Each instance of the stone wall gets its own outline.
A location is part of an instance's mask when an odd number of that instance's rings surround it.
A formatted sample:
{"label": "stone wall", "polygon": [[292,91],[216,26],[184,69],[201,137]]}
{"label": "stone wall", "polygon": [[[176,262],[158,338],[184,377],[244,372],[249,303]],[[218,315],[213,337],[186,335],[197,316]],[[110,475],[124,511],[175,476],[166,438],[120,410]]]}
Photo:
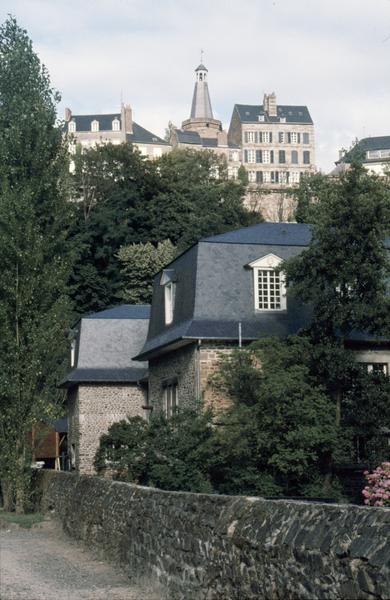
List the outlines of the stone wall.
{"label": "stone wall", "polygon": [[390,597],[389,549],[390,529],[390,510],[346,505],[311,504],[292,501],[169,492],[67,473],[47,471],[39,473],[37,483],[41,493],[41,509],[52,510],[68,534],[87,543],[89,547],[122,567],[133,580],[147,576],[150,582],[159,582],[166,591],[164,597],[170,600],[269,600],[358,599],[375,598],[381,600]]}
{"label": "stone wall", "polygon": [[142,407],[146,401],[145,391],[135,383],[126,384],[97,384],[79,385],[77,390],[72,390],[68,397],[69,432],[68,443],[74,468],[82,473],[90,474],[94,473],[93,462],[99,443],[100,437],[112,424],[129,416],[145,415]]}

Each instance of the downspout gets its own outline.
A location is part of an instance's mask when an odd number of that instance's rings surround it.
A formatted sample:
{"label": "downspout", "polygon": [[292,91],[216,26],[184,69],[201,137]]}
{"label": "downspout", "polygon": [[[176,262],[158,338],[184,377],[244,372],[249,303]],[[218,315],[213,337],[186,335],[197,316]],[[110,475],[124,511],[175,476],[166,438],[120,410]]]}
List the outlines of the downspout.
{"label": "downspout", "polygon": [[196,371],[195,375],[196,379],[195,386],[196,384],[196,399],[198,404],[200,404],[201,400],[201,393],[200,372],[200,363],[201,343],[202,343],[200,339],[199,338],[197,342],[196,355]]}

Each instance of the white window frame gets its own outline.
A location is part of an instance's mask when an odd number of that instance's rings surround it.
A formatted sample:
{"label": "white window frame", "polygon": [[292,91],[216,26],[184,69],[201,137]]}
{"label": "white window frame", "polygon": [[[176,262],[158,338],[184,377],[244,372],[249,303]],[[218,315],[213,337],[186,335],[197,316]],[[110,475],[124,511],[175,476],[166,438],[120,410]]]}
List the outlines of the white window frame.
{"label": "white window frame", "polygon": [[270,143],[270,132],[266,131],[262,131],[264,132],[261,132],[261,142],[264,143]]}
{"label": "white window frame", "polygon": [[268,171],[263,171],[263,183],[270,183],[271,181],[271,173]]}
{"label": "white window frame", "polygon": [[290,183],[299,183],[300,179],[300,172],[296,171],[291,171],[290,174]]}
{"label": "white window frame", "polygon": [[[284,271],[275,272],[284,259],[273,254],[269,254],[252,262],[248,266],[253,269],[254,301],[254,307],[256,312],[278,312],[287,310],[286,281]],[[268,294],[260,294],[259,287],[259,278],[261,272],[263,284],[267,287],[263,288]],[[269,307],[273,304],[279,304],[279,307]],[[275,302],[275,298],[279,298],[279,302]],[[269,305],[266,307],[262,306],[265,304]],[[274,293],[278,290],[278,294]]]}
{"label": "white window frame", "polygon": [[[384,375],[388,376],[389,375],[389,371],[388,364],[384,362],[378,362],[368,362],[367,363],[363,362],[361,364],[365,366],[367,370],[368,373],[373,373],[375,368],[379,371],[380,370],[382,371]],[[378,366],[382,367],[380,368],[382,369],[378,369]]]}
{"label": "white window frame", "polygon": [[120,131],[120,123],[119,119],[115,118],[112,122],[112,131],[116,131],[116,132]]}
{"label": "white window frame", "polygon": [[262,153],[262,162],[265,164],[270,164],[271,162],[271,155],[270,150],[263,150]]}
{"label": "white window frame", "polygon": [[91,132],[99,132],[99,121],[95,120],[91,121]]}
{"label": "white window frame", "polygon": [[253,149],[248,149],[247,152],[247,162],[250,163],[255,163],[256,161],[256,151]]}
{"label": "white window frame", "polygon": [[73,119],[72,121],[69,121],[68,126],[68,132],[71,133],[75,133],[76,131],[76,123]]}
{"label": "white window frame", "polygon": [[165,319],[165,324],[168,325],[173,322],[174,310],[176,286],[174,282],[170,281],[164,285],[164,297]]}
{"label": "white window frame", "polygon": [[296,132],[290,132],[290,140],[291,144],[297,144],[298,142],[298,133]]}
{"label": "white window frame", "polygon": [[75,366],[76,362],[76,340],[74,337],[71,341],[70,356],[70,366],[73,367]]}

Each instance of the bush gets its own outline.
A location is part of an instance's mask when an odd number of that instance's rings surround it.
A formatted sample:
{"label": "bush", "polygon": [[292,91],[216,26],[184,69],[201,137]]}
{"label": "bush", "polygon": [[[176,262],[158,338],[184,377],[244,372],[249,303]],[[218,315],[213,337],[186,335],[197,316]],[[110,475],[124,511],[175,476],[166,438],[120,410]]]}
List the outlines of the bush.
{"label": "bush", "polygon": [[364,502],[367,505],[382,507],[390,507],[390,462],[384,462],[371,473],[365,471],[365,474],[368,484],[363,490]]}

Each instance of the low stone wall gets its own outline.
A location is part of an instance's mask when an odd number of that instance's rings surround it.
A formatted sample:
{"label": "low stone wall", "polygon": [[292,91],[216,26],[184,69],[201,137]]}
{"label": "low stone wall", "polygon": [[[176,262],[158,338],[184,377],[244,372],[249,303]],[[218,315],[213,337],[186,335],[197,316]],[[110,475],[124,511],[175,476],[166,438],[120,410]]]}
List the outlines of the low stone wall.
{"label": "low stone wall", "polygon": [[69,473],[46,471],[39,473],[37,480],[43,510],[52,510],[70,535],[86,542],[90,548],[123,566],[132,579],[145,578],[160,583],[166,591],[166,598],[188,600],[331,599],[390,598],[389,554],[390,510],[346,505],[311,504],[292,501],[271,501],[258,498],[237,497],[169,492]]}

